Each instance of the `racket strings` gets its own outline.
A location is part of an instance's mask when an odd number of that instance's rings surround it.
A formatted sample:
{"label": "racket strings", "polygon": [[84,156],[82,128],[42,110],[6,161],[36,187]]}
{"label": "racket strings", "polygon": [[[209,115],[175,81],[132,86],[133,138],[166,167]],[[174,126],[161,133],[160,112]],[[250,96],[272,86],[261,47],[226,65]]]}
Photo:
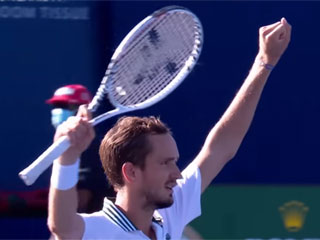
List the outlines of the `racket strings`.
{"label": "racket strings", "polygon": [[[167,24],[163,24],[163,32],[171,32],[175,35],[162,35],[166,38],[165,41],[173,45],[169,47],[171,50],[169,57],[167,52],[162,52],[166,55],[162,59],[168,59],[172,58],[173,61],[168,63],[165,67],[167,70],[162,72],[158,75],[158,78],[166,80],[160,81],[158,85],[154,85],[154,89],[150,88],[150,92],[158,92],[162,90],[166,86],[168,82],[170,82],[172,77],[166,71],[173,72],[177,75],[178,73],[177,69],[181,69],[185,63],[185,62],[190,55],[193,48],[194,42],[194,30],[188,26],[194,26],[194,22],[192,18],[186,18],[180,14],[175,16],[183,23],[179,25],[179,31],[171,31],[176,28],[174,20]],[[176,41],[178,39],[181,41]]]}
{"label": "racket strings", "polygon": [[[150,41],[150,33],[149,36],[148,35],[144,35],[144,37],[140,38],[136,45],[134,49],[137,49],[137,47],[139,43],[144,44],[144,45],[141,49],[141,54],[131,54],[126,55],[128,56],[127,62],[131,62],[134,61],[142,63],[140,62],[145,62],[144,71],[137,74],[135,79],[136,83],[138,83],[143,80],[143,78],[147,76],[150,79],[154,77],[154,76],[157,72],[157,66],[160,66],[164,64],[158,59],[164,59],[164,56],[161,56],[161,52],[162,53],[166,53],[163,50],[159,52],[160,54],[157,54],[156,58],[155,55],[157,49],[152,49],[147,45],[145,45],[146,39],[147,37]],[[158,33],[153,29],[157,29],[157,25],[164,24],[163,21],[164,19],[160,21],[155,25],[148,27],[152,29],[150,32],[154,33],[152,38],[150,42],[155,43],[157,43]],[[136,65],[132,64],[127,68],[121,68],[125,71],[131,74],[135,72],[136,69],[137,71]],[[152,63],[153,69],[150,68],[150,63]],[[132,59],[129,58],[133,56],[136,58]],[[150,62],[146,62],[146,59],[150,60],[148,61]],[[145,86],[146,89],[150,89],[151,88],[146,88],[148,86]],[[162,46],[157,46],[158,49]],[[139,98],[137,95],[134,97]],[[152,84],[148,84],[152,86],[154,85]],[[152,55],[153,52],[153,57]],[[133,66],[134,68],[131,67]]]}
{"label": "racket strings", "polygon": [[[158,92],[162,90],[164,85],[165,87],[169,79],[171,80],[174,76],[169,75],[174,74],[181,66],[183,62],[183,59],[179,59],[179,57],[189,54],[182,52],[186,49],[190,49],[191,45],[186,47],[179,42],[182,38],[176,34],[178,34],[186,29],[183,29],[185,18],[181,18],[182,14],[172,14],[166,19],[167,21],[160,25],[157,30],[160,32],[164,43],[166,43],[165,49],[161,49],[158,53],[156,57],[162,61],[160,65],[163,69],[163,71],[159,72],[157,78],[163,80],[158,82],[158,84],[154,84],[151,82],[149,82],[149,86],[146,87],[147,92]],[[177,21],[180,22],[179,29],[177,30],[175,25]],[[188,42],[192,44],[193,39]],[[171,34],[165,34],[169,32]],[[154,79],[155,81],[158,79]]]}
{"label": "racket strings", "polygon": [[195,60],[194,58],[199,54],[199,47],[201,35],[201,26],[199,26],[192,16],[183,12],[174,12],[161,16],[146,27],[148,28],[143,31],[139,32],[139,36],[135,37],[130,43],[132,47],[127,49],[125,53],[121,56],[121,60],[116,63],[116,71],[109,82],[109,91],[111,91],[112,98],[120,104],[124,106],[128,106],[138,104],[149,99],[164,90],[181,71],[186,64]]}

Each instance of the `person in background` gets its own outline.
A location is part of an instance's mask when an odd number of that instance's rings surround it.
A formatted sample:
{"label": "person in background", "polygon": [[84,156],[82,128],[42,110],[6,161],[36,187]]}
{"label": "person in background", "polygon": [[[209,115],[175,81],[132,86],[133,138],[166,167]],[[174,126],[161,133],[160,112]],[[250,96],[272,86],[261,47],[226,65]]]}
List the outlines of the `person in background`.
{"label": "person in background", "polygon": [[[81,164],[79,170],[79,181],[77,185],[78,199],[78,212],[87,213],[94,212],[100,210],[102,206],[103,199],[106,195],[112,197],[114,194],[112,189],[106,180],[106,178],[98,155],[99,139],[95,139],[87,150],[81,156]],[[52,106],[51,115],[51,122],[55,129],[56,128],[70,117],[76,115],[77,112],[80,105],[89,104],[92,98],[92,96],[88,89],[82,85],[78,84],[69,85],[63,86],[57,89],[52,97],[45,102]]]}

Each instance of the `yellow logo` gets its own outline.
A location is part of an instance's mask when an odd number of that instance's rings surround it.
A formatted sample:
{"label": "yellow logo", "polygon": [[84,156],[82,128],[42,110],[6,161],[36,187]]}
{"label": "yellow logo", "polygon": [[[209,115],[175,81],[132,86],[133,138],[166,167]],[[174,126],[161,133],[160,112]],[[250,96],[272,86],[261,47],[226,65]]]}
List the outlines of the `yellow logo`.
{"label": "yellow logo", "polygon": [[303,227],[306,215],[306,214],[309,210],[309,208],[308,207],[304,205],[304,203],[297,201],[289,201],[291,202],[284,203],[283,206],[279,207],[279,210],[282,216],[285,228],[290,232],[296,232],[300,230]]}

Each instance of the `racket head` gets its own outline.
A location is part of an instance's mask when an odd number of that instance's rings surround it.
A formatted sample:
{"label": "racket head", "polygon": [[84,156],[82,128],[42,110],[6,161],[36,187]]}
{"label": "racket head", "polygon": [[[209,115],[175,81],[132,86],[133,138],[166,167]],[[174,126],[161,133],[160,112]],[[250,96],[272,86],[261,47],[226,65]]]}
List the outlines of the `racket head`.
{"label": "racket head", "polygon": [[123,109],[140,109],[148,107],[160,101],[173,91],[186,77],[191,71],[199,58],[202,49],[203,41],[203,31],[201,23],[197,16],[187,9],[179,6],[170,6],[161,9],[148,16],[132,29],[122,41],[116,50],[112,57],[103,80],[109,100],[116,108]]}

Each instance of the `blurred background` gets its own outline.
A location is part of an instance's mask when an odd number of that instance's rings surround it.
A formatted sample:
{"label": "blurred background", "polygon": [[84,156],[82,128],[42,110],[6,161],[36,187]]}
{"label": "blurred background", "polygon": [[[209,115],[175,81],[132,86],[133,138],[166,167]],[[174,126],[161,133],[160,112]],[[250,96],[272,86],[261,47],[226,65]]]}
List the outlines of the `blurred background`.
{"label": "blurred background", "polygon": [[[18,176],[18,172],[29,165],[43,151],[51,144],[54,130],[50,123],[50,108],[45,102],[58,87],[68,84],[79,83],[85,85],[95,94],[114,50],[126,34],[142,19],[159,8],[169,5],[177,5],[187,7],[199,17],[204,27],[204,47],[197,66],[184,83],[168,97],[151,108],[132,113],[136,115],[157,115],[171,127],[180,150],[179,166],[183,168],[199,151],[209,130],[219,119],[246,77],[258,50],[258,27],[273,23],[285,17],[292,26],[292,39],[288,49],[274,70],[266,86],[251,127],[237,155],[223,170],[203,197],[203,215],[189,225],[204,239],[320,239],[320,164],[319,160],[320,106],[319,96],[320,16],[320,1],[122,1],[0,0],[0,76],[1,88],[0,101],[2,105],[0,129],[1,134],[0,215],[0,239],[37,239],[50,237],[46,225],[46,197],[41,190],[48,189],[50,170],[46,171],[32,187],[25,186]],[[102,124],[97,131],[103,134],[117,119],[111,119]]]}

